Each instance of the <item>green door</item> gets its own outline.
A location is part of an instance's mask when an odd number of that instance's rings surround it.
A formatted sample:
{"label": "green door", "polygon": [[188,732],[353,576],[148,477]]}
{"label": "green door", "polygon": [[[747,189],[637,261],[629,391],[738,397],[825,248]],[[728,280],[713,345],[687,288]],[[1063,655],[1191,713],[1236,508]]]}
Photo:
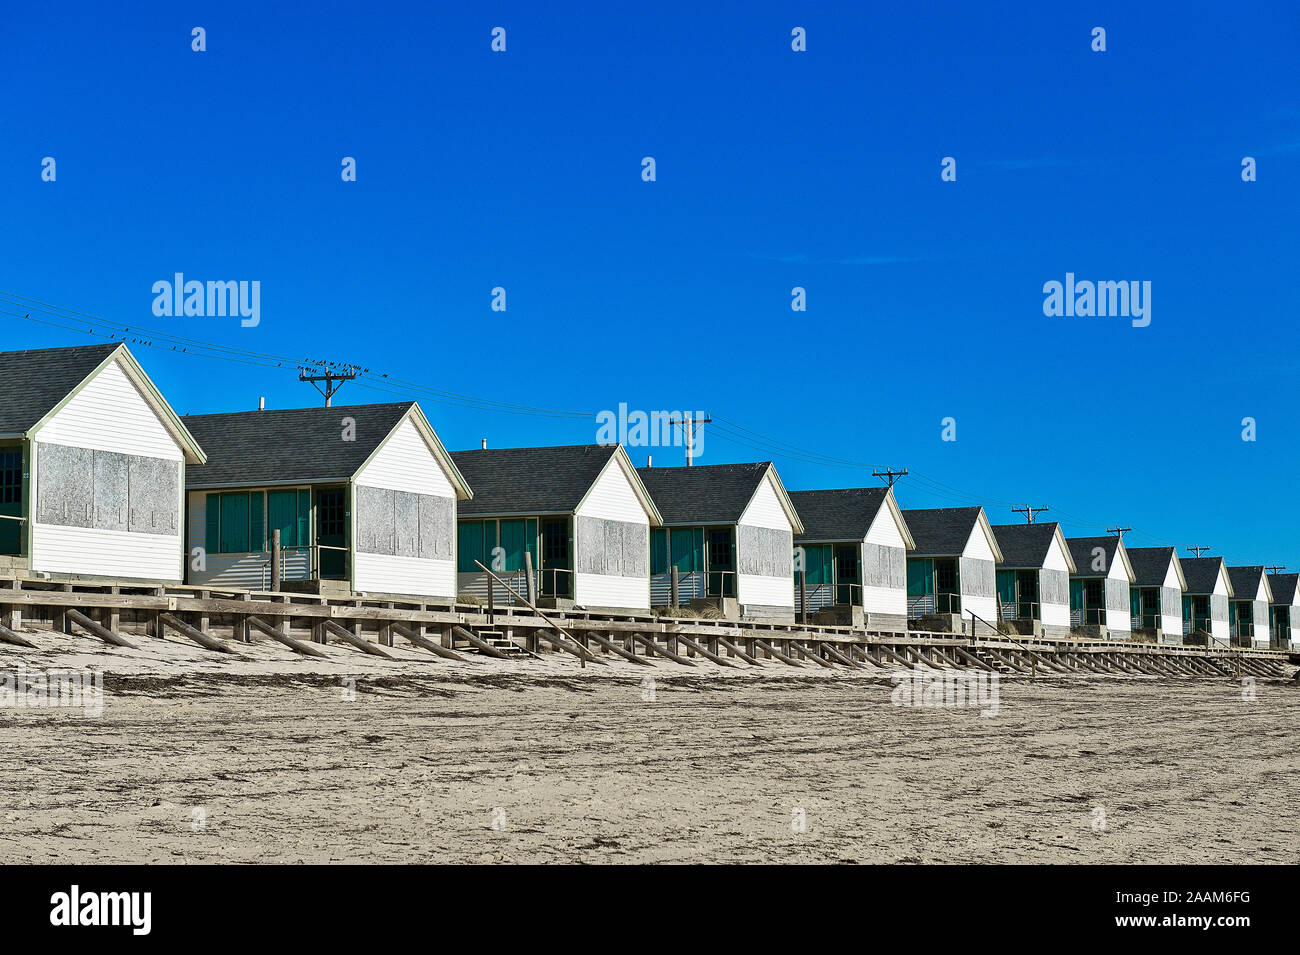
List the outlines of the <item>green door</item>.
{"label": "green door", "polygon": [[22,521],[7,519],[7,517],[23,517],[22,448],[0,449],[0,516],[0,549],[0,555],[18,555],[21,551],[25,525]]}
{"label": "green door", "polygon": [[347,502],[346,487],[317,489],[316,496],[317,543],[322,546],[319,553],[319,576],[323,579],[346,579],[348,575],[347,552]]}

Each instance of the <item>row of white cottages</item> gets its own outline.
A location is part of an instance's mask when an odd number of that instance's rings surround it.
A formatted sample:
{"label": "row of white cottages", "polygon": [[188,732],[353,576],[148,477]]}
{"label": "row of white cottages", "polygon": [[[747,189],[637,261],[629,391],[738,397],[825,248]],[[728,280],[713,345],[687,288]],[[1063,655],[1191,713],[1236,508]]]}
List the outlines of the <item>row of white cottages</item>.
{"label": "row of white cottages", "polygon": [[622,447],[596,445],[447,452],[416,402],[188,416],[177,416],[124,345],[105,345],[0,353],[0,567],[19,574],[178,583],[213,589],[263,590],[270,586],[272,532],[279,530],[284,588],[334,587],[354,593],[451,602],[468,593],[486,599],[490,569],[502,580],[552,606],[637,610],[669,604],[714,606],[731,618],[789,621],[802,613],[879,630],[1009,628],[1025,634],[1065,635],[1071,631],[1123,637],[1142,629],[1175,644],[1192,631],[1260,646],[1289,644],[1292,609],[1300,601],[1295,574],[1266,575],[1262,567],[1228,567],[1221,557],[1179,558],[1173,548],[1127,548],[1119,537],[1066,538],[1057,523],[992,525],[981,507],[902,510],[887,487],[787,492],[772,463],[636,469]]}

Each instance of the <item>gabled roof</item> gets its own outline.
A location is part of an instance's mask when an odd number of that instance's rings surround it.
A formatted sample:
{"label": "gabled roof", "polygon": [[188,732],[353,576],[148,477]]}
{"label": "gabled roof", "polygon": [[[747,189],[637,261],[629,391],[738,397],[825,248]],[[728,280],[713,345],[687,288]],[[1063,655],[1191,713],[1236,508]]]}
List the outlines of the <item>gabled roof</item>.
{"label": "gabled roof", "polygon": [[797,540],[807,543],[856,542],[864,540],[883,508],[897,524],[906,546],[913,549],[915,543],[890,488],[884,487],[793,491],[789,495],[805,528],[804,533],[797,536]]}
{"label": "gabled roof", "polygon": [[1230,566],[1226,568],[1233,593],[1238,600],[1252,600],[1257,599],[1261,579],[1264,583],[1267,599],[1272,603],[1272,593],[1269,584],[1269,579],[1262,565],[1249,565],[1245,566]]}
{"label": "gabled roof", "polygon": [[[1222,557],[1196,557],[1180,559],[1186,582],[1186,594],[1207,595],[1212,594],[1221,569],[1226,565]],[[1230,578],[1228,578],[1227,587],[1229,598],[1234,592]]]}
{"label": "gabled roof", "polygon": [[0,434],[24,434],[39,422],[123,345],[111,343],[35,350],[0,352]]}
{"label": "gabled roof", "polygon": [[1140,587],[1158,587],[1163,585],[1171,562],[1174,564],[1181,588],[1186,591],[1187,585],[1181,563],[1173,546],[1156,547],[1126,548],[1127,553],[1135,576],[1134,585]]}
{"label": "gabled roof", "polygon": [[977,526],[982,526],[987,536],[996,561],[1002,561],[1003,555],[981,506],[929,509],[906,509],[902,513],[916,544],[915,556],[957,556],[964,552],[966,545]]}
{"label": "gabled roof", "polygon": [[452,458],[475,490],[475,500],[459,509],[459,516],[566,514],[572,513],[618,449],[617,445],[585,445],[453,451]]}
{"label": "gabled roof", "polygon": [[[1075,577],[1107,577],[1111,568],[1118,559],[1123,565],[1130,583],[1134,580],[1135,574],[1127,553],[1127,549],[1119,536],[1099,536],[1095,537],[1068,538],[1067,542],[1071,556],[1076,566]],[[1105,556],[1105,571],[1093,570],[1093,551],[1099,547],[1103,549]]]}
{"label": "gabled roof", "polygon": [[1058,546],[1064,553],[1068,570],[1072,573],[1076,570],[1073,560],[1058,522],[1037,522],[1017,524],[993,525],[992,530],[1004,557],[998,566],[1014,569],[1038,569],[1044,567],[1053,546]]}
{"label": "gabled roof", "polygon": [[804,527],[771,462],[665,467],[643,467],[636,470],[659,510],[665,526],[685,526],[738,523],[763,481],[771,474],[779,499],[795,533],[803,533]]}
{"label": "gabled roof", "polygon": [[453,452],[452,457],[474,489],[474,500],[458,508],[460,517],[483,517],[573,514],[607,466],[620,466],[628,476],[633,489],[646,508],[652,524],[658,524],[658,514],[621,445],[584,445],[494,449],[475,449]]}
{"label": "gabled roof", "polygon": [[[433,433],[415,401],[380,404],[255,411],[185,416],[182,420],[209,452],[206,465],[187,469],[186,484],[191,489],[347,482],[365,465],[403,419],[412,414],[420,431],[427,428],[426,441]],[[451,482],[461,495],[469,490],[459,472],[449,466]],[[344,440],[344,418],[352,419],[354,440]],[[444,467],[452,462],[433,435],[435,457],[445,456]]]}
{"label": "gabled roof", "polygon": [[123,343],[102,344],[0,353],[0,435],[35,434],[41,426],[105,367],[116,362],[183,451],[187,464],[196,465],[204,461],[205,453]]}
{"label": "gabled roof", "polygon": [[1297,590],[1297,585],[1300,580],[1300,574],[1292,573],[1279,573],[1269,575],[1269,581],[1274,604],[1291,605],[1296,604]]}

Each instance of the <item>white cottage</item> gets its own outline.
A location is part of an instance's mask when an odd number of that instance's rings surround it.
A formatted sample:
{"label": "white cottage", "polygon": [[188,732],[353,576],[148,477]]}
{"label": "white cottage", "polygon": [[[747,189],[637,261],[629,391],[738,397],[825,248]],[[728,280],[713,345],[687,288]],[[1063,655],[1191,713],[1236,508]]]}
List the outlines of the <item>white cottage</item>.
{"label": "white cottage", "polygon": [[1076,569],[1060,525],[1054,521],[1017,524],[994,525],[992,529],[1003,556],[997,565],[997,581],[999,621],[1012,625],[1021,634],[1066,637],[1070,634],[1069,577]]}
{"label": "white cottage", "polygon": [[1225,562],[1222,557],[1194,557],[1180,560],[1187,586],[1183,598],[1183,636],[1202,635],[1214,644],[1228,645],[1231,639],[1230,616],[1230,603],[1233,597],[1233,590]]}
{"label": "white cottage", "polygon": [[452,601],[456,596],[456,505],[471,498],[470,489],[415,401],[398,403],[186,416],[183,421],[209,448],[208,462],[187,474],[190,584],[260,590],[270,586],[272,532],[280,530],[283,583],[293,589],[335,589],[375,595],[416,596]]}
{"label": "white cottage", "polygon": [[[545,606],[579,606],[592,609],[648,609],[650,605],[649,570],[650,528],[660,526],[660,515],[625,451],[616,444],[455,451],[453,459],[475,489],[475,499],[461,508],[459,524],[459,591],[485,599],[489,580],[479,561],[523,596],[529,588],[528,570],[533,571],[531,587]],[[515,599],[499,587],[494,597],[508,604]]]}
{"label": "white cottage", "polygon": [[1067,540],[1077,570],[1070,576],[1071,626],[1087,635],[1123,640],[1132,637],[1132,623],[1130,590],[1136,579],[1123,540],[1119,536],[1072,538]]}
{"label": "white cottage", "polygon": [[205,453],[122,343],[85,346],[0,353],[0,562],[15,572],[137,581],[179,582],[183,577],[182,497],[186,466],[203,464]]}
{"label": "white cottage", "polygon": [[853,622],[877,630],[907,631],[906,554],[916,546],[890,487],[864,488],[793,491],[788,494],[806,530],[795,537],[796,555],[802,557],[802,566],[795,566],[796,608],[816,612],[825,607],[854,607]]}
{"label": "white cottage", "polygon": [[1270,630],[1271,642],[1274,648],[1287,650],[1292,649],[1292,625],[1300,611],[1300,575],[1293,573],[1272,573],[1269,578],[1270,590],[1273,596],[1271,626]]}
{"label": "white cottage", "polygon": [[957,632],[971,626],[971,614],[975,615],[975,632],[996,631],[998,616],[996,589],[996,564],[1004,558],[982,506],[966,507],[904,510],[903,515],[916,543],[916,550],[908,556],[907,581],[908,615],[920,628]]}
{"label": "white cottage", "polygon": [[1262,565],[1247,566],[1231,566],[1227,568],[1234,596],[1229,612],[1230,629],[1234,644],[1242,646],[1270,647],[1270,605],[1273,600],[1269,579]]}
{"label": "white cottage", "polygon": [[673,568],[677,570],[679,606],[696,600],[710,602],[745,619],[793,622],[795,614],[793,574],[793,536],[805,530],[774,466],[769,462],[637,469],[663,519],[663,530],[652,535],[650,574],[652,604],[660,606],[669,604]]}
{"label": "white cottage", "polygon": [[1182,597],[1187,585],[1175,547],[1130,548],[1126,549],[1135,578],[1130,591],[1130,610],[1133,633],[1143,632],[1152,636],[1159,642],[1178,644],[1182,643]]}

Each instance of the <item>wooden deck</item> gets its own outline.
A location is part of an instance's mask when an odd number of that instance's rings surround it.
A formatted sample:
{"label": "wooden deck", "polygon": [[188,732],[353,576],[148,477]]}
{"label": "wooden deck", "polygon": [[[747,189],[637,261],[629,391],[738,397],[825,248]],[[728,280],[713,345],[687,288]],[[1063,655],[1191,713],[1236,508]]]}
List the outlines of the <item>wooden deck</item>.
{"label": "wooden deck", "polygon": [[0,574],[0,642],[19,643],[24,620],[111,643],[131,635],[160,637],[169,629],[214,652],[230,652],[232,643],[276,639],[289,652],[311,654],[311,643],[341,642],[377,657],[397,640],[428,650],[431,642],[446,650],[501,655],[502,638],[518,647],[521,660],[543,652],[567,653],[583,665],[619,660],[690,667],[705,660],[727,667],[777,666],[852,669],[980,670],[1033,676],[1066,673],[1134,673],[1177,676],[1277,676],[1296,654],[1284,650],[1186,646],[1083,638],[980,636],[922,631],[895,632],[847,627],[659,617],[652,614],[561,610],[537,612],[526,606],[496,606],[427,602],[412,598],[342,596],[221,590],[188,586],[34,579]]}

